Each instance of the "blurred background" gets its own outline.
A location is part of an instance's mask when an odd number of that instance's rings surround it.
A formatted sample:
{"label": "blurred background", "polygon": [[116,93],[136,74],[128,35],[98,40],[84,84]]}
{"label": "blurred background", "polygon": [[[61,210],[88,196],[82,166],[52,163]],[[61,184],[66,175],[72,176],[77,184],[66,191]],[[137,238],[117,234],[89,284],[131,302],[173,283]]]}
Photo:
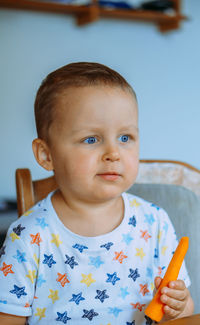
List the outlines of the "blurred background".
{"label": "blurred background", "polygon": [[34,160],[31,144],[36,135],[33,110],[35,94],[43,78],[51,71],[65,64],[76,61],[93,61],[105,64],[121,73],[135,89],[139,101],[140,153],[141,158],[152,158],[182,160],[200,169],[200,62],[200,40],[199,36],[200,24],[200,0],[182,0],[182,13],[190,19],[182,22],[180,28],[166,33],[161,33],[154,24],[130,20],[100,19],[93,23],[82,26],[77,26],[74,17],[68,15],[27,11],[11,9],[0,9],[0,157],[1,164],[0,173],[0,200],[15,200],[15,168],[30,167],[34,179],[49,176]]}

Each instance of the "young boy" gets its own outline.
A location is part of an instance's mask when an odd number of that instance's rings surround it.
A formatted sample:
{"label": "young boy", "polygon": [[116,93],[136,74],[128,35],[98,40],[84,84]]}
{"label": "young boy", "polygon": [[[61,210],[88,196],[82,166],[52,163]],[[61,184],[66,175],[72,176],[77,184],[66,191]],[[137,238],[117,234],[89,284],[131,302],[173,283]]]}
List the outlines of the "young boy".
{"label": "young boy", "polygon": [[[137,176],[139,157],[138,111],[135,93],[129,84],[116,72],[103,65],[94,63],[74,63],[63,67],[49,74],[38,90],[35,103],[35,114],[38,138],[33,141],[33,149],[36,160],[46,170],[53,171],[59,188],[12,224],[8,231],[7,238],[1,250],[0,273],[0,324],[25,324],[27,318],[28,324],[62,324],[76,325],[80,324],[109,325],[150,325],[153,321],[144,315],[144,310],[153,297],[154,281],[157,288],[172,256],[177,244],[174,230],[165,212],[156,206],[130,194],[125,193],[133,184]],[[162,290],[161,300],[165,304],[163,320],[182,317],[193,313],[193,303],[187,287],[191,284],[184,264],[180,273],[180,280],[174,281]]]}

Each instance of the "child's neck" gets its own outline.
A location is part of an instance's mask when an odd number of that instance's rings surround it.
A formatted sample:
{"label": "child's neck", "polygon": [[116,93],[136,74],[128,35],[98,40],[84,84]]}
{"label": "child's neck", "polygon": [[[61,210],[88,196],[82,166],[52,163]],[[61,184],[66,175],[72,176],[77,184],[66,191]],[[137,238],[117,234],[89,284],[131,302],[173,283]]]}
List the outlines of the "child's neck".
{"label": "child's neck", "polygon": [[75,201],[68,203],[58,190],[52,197],[52,203],[57,214],[60,219],[65,226],[71,231],[79,235],[89,237],[93,237],[105,234],[113,230],[120,225],[123,219],[124,213],[124,205],[123,200],[121,196],[112,200],[99,204],[90,204],[83,202]]}

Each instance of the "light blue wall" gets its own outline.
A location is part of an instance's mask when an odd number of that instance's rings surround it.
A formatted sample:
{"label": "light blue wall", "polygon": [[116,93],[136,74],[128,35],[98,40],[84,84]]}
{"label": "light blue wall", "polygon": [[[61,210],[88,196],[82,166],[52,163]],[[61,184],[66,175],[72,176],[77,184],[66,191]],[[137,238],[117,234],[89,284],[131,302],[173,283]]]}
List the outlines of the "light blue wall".
{"label": "light blue wall", "polygon": [[200,0],[184,0],[183,5],[183,11],[190,19],[182,24],[181,29],[164,35],[158,32],[154,25],[130,21],[102,20],[84,27],[76,27],[74,17],[62,15],[9,10],[0,10],[0,111],[0,155],[1,159],[0,178],[0,198],[8,197],[15,198],[14,172],[17,167],[30,167],[34,178],[48,175],[34,161],[31,146],[32,139],[36,136],[34,124],[33,109],[34,96],[43,77],[52,70],[69,62],[82,60],[89,61],[97,61],[108,65],[122,73],[136,90],[138,96],[140,111],[141,158],[153,158],[182,160],[200,168],[200,39]]}

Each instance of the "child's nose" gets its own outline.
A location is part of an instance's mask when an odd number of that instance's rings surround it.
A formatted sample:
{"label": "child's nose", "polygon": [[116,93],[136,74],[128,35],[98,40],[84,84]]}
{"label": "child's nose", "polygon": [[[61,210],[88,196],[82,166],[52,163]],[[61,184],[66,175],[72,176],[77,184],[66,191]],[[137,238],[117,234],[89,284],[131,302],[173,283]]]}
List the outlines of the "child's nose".
{"label": "child's nose", "polygon": [[103,161],[111,161],[111,162],[120,160],[120,156],[119,151],[117,147],[109,147],[111,148],[107,148],[106,152],[103,155]]}

